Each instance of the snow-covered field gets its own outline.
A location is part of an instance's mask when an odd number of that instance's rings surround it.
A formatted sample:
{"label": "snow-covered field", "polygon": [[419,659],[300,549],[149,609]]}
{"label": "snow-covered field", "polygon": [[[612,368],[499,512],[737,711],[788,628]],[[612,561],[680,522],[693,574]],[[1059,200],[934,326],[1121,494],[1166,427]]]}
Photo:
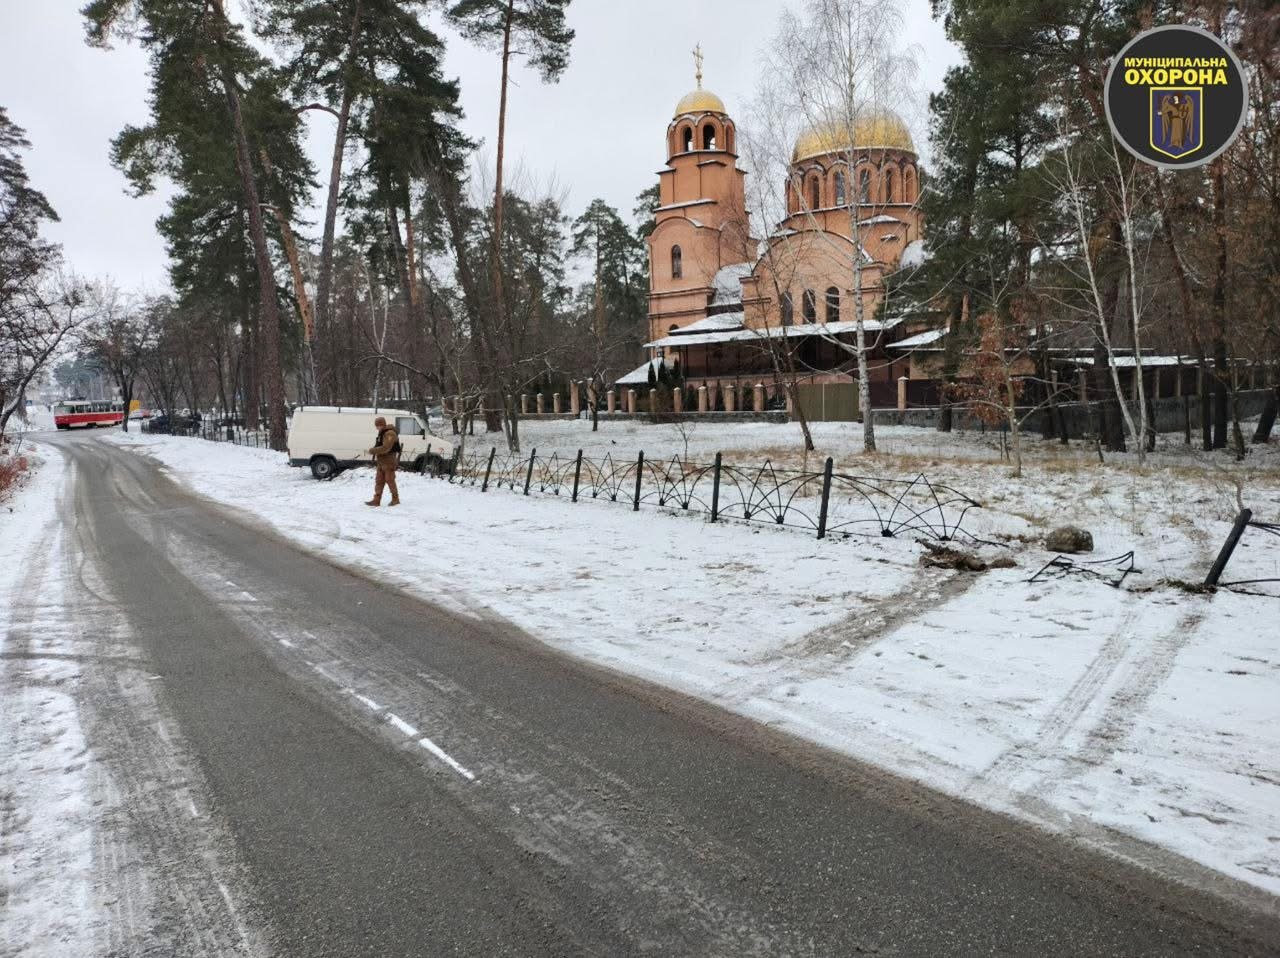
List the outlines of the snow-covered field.
{"label": "snow-covered field", "polygon": [[[1201,580],[1236,511],[1237,489],[1261,517],[1280,517],[1276,447],[1256,451],[1243,466],[1171,449],[1143,472],[1126,462],[1097,466],[1093,450],[1032,452],[1024,479],[1014,481],[1000,462],[945,454],[978,438],[886,429],[881,444],[898,450],[870,463],[851,453],[859,438],[844,427],[821,426],[818,441],[848,471],[910,474],[919,468],[982,499],[981,532],[1008,537],[1018,566],[978,575],[920,568],[918,544],[896,539],[817,540],[791,530],[707,523],[698,517],[463,488],[411,475],[402,477],[403,508],[375,510],[362,506],[373,478],[360,470],[323,484],[285,466],[281,454],[187,439],[113,434],[110,438],[154,457],[195,491],[261,519],[309,549],[471,615],[503,617],[568,652],[699,696],[945,790],[1161,867],[1191,873],[1161,848],[1280,894],[1280,602],[1274,597],[1230,593],[1193,595],[1160,580]],[[1093,530],[1099,557],[1134,549],[1139,570],[1119,589],[1083,578],[1027,583],[1028,576],[1051,556],[1038,546],[1039,534],[1064,520]],[[685,436],[667,427],[613,423],[592,435],[586,423],[527,424],[525,448],[609,451],[616,457],[685,455]],[[699,427],[689,438],[689,455],[705,456],[718,448],[742,462],[795,456],[793,426]],[[1233,561],[1232,574],[1280,575],[1280,552],[1256,535]],[[926,440],[934,445],[922,455],[903,451]]]}

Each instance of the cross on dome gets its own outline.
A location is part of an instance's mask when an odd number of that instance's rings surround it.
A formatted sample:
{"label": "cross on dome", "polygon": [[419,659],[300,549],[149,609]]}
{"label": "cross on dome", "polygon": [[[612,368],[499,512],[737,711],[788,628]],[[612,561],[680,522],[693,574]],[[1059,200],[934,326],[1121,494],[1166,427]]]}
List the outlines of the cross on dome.
{"label": "cross on dome", "polygon": [[704,54],[700,42],[691,51],[695,64],[696,88],[684,96],[677,105],[673,115],[677,117],[690,113],[714,112],[724,115],[726,111],[723,101],[716,95],[703,87],[703,72]]}

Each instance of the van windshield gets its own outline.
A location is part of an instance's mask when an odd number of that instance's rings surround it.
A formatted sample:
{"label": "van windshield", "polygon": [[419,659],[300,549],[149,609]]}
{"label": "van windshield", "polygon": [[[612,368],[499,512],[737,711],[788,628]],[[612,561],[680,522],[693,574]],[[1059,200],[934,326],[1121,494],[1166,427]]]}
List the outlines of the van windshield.
{"label": "van windshield", "polygon": [[424,436],[425,430],[421,422],[415,417],[397,417],[395,425],[397,433],[402,437],[407,436]]}

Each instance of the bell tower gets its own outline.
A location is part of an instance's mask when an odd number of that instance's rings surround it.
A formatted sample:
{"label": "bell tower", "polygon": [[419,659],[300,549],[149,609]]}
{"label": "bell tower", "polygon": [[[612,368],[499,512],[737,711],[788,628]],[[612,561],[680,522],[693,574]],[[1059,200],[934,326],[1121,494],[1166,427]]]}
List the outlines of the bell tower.
{"label": "bell tower", "polygon": [[679,100],[667,130],[665,167],[659,171],[660,199],[654,232],[648,238],[650,265],[649,335],[655,340],[706,316],[715,276],[723,267],[754,260],[755,241],[751,237],[745,201],[745,174],[736,167],[736,130],[721,98],[702,86],[702,53],[700,45],[694,49],[696,88]]}

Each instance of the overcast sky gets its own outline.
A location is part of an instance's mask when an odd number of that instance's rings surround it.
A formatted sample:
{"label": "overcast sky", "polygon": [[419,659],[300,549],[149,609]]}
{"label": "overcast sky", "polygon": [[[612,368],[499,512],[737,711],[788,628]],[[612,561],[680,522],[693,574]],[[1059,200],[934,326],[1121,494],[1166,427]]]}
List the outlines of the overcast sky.
{"label": "overcast sky", "polygon": [[[536,75],[517,67],[509,103],[508,156],[537,184],[555,183],[574,216],[594,197],[601,197],[630,217],[636,194],[652,184],[665,160],[665,131],[677,99],[694,86],[691,48],[700,41],[705,54],[704,86],[720,95],[739,125],[749,126],[746,106],[755,88],[757,55],[775,33],[781,0],[573,0],[569,17],[577,32],[569,68],[557,84],[544,86]],[[79,9],[83,0],[0,0],[0,102],[33,142],[26,163],[34,184],[46,193],[61,217],[50,236],[63,244],[71,267],[87,276],[112,276],[125,287],[157,291],[167,286],[166,254],[153,223],[166,207],[165,195],[133,199],[107,157],[110,139],[127,123],[146,123],[147,61],[138,48],[122,43],[108,53],[85,46]],[[495,139],[498,85],[496,56],[449,34],[446,73],[460,78],[465,132],[488,147]],[[946,68],[959,58],[928,11],[928,0],[902,0],[908,38],[920,46],[924,93],[938,89]],[[331,117],[312,111],[309,146],[318,169],[327,169],[333,129]],[[921,116],[907,116],[918,146],[927,140]]]}

